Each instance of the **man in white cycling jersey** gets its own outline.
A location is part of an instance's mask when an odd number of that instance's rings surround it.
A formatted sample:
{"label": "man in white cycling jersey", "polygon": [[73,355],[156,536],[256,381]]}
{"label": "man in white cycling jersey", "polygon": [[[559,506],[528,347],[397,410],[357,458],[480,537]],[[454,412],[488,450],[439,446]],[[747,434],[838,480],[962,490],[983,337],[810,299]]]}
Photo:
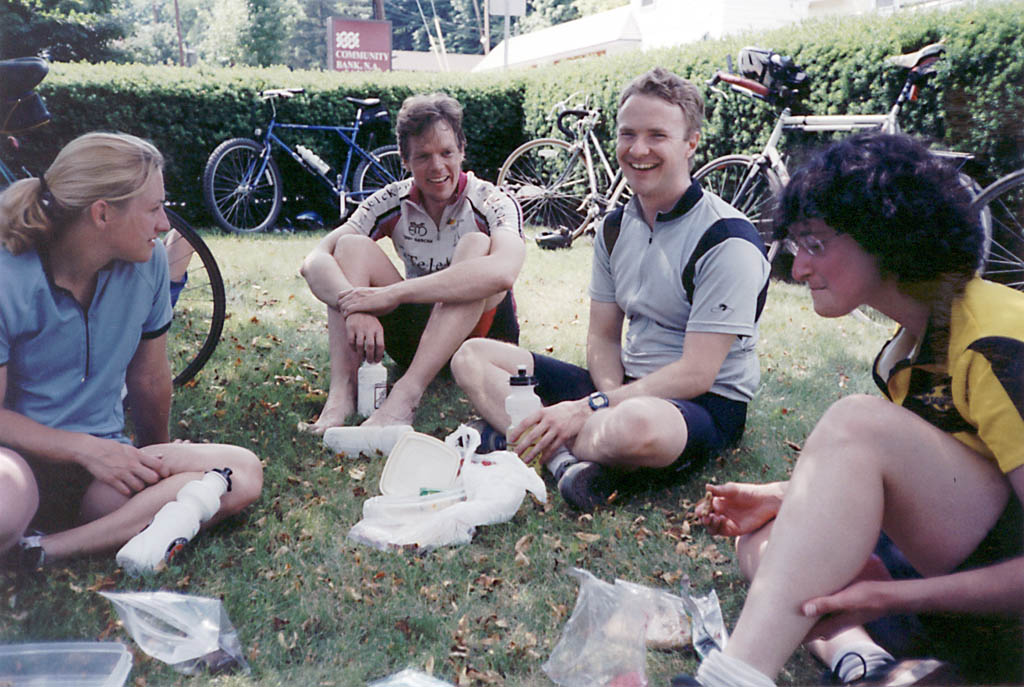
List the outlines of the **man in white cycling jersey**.
{"label": "man in white cycling jersey", "polygon": [[[344,224],[326,236],[303,261],[301,272],[316,297],[327,305],[331,374],[328,398],[318,420],[307,427],[316,434],[343,423],[356,407],[357,369],[363,361],[379,362],[385,352],[405,370],[382,405],[363,423],[369,425],[411,424],[420,400],[427,386],[467,338],[482,336],[517,343],[519,333],[512,290],[525,256],[521,214],[516,201],[502,190],[462,169],[466,144],[460,103],[442,93],[407,98],[397,117],[397,138],[404,166],[413,177],[387,185],[362,203]],[[387,235],[404,265],[404,277],[376,242]]]}

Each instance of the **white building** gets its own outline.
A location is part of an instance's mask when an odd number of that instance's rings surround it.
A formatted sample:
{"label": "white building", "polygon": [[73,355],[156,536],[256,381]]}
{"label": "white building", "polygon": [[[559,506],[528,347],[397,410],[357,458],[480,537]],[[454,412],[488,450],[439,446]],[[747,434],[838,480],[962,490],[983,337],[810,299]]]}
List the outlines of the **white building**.
{"label": "white building", "polygon": [[[637,49],[646,50],[684,44],[706,39],[715,39],[743,32],[772,29],[807,18],[834,15],[848,15],[934,8],[976,3],[984,0],[631,0],[628,5],[509,39],[507,65],[511,68],[531,67],[573,59],[610,54]],[[505,67],[505,46],[502,40],[472,70],[487,71]]]}
{"label": "white building", "polygon": [[[584,57],[597,56],[636,49],[646,50],[717,38],[740,31],[775,28],[802,18],[807,0],[631,0],[628,5],[530,33],[510,38],[508,50],[508,67],[530,67]],[[474,72],[497,69],[505,67],[505,48],[503,40],[475,67]]]}

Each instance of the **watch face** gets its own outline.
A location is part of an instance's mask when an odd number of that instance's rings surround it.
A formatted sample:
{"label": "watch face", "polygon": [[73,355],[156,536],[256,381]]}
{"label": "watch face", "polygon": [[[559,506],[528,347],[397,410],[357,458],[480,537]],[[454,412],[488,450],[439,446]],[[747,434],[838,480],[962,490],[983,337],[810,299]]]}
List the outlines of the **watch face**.
{"label": "watch face", "polygon": [[595,392],[588,397],[588,403],[592,410],[596,410],[607,407],[609,404],[609,399],[603,392]]}

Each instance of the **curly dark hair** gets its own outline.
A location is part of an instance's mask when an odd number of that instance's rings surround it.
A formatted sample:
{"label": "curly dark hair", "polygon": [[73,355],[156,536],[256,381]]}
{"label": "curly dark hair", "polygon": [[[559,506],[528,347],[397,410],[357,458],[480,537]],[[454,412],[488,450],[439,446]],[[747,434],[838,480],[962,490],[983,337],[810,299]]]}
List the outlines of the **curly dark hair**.
{"label": "curly dark hair", "polygon": [[870,132],[856,135],[835,143],[816,155],[795,173],[781,194],[776,213],[775,238],[785,238],[793,225],[816,218],[839,232],[849,234],[866,251],[878,259],[880,270],[904,284],[932,282],[946,275],[972,276],[981,262],[983,233],[976,213],[970,211],[971,195],[960,179],[957,171],[910,136]]}

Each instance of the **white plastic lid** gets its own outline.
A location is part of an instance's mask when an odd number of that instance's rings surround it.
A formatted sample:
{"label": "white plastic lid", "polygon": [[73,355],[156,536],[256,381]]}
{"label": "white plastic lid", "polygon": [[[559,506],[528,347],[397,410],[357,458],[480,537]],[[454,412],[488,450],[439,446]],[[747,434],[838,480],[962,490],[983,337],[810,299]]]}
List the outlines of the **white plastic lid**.
{"label": "white plastic lid", "polygon": [[390,453],[380,478],[380,490],[382,494],[417,496],[438,491],[450,490],[454,485],[458,473],[461,456],[455,449],[432,436],[413,431],[404,433],[399,439]]}
{"label": "white plastic lid", "polygon": [[0,646],[0,684],[18,687],[30,685],[89,687],[122,687],[132,667],[132,657],[126,646],[118,642],[80,642],[57,642],[15,644]]}

